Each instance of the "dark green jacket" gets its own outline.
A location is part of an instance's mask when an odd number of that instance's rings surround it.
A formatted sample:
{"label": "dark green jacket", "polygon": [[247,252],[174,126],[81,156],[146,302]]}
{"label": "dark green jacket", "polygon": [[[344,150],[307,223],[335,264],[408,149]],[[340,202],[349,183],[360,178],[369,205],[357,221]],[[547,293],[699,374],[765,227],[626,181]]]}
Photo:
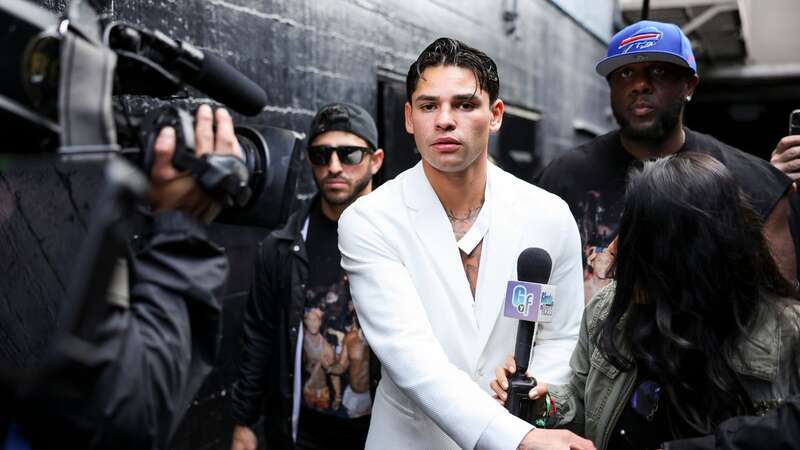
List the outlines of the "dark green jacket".
{"label": "dark green jacket", "polygon": [[[567,428],[593,441],[598,450],[606,449],[610,432],[614,428],[634,386],[637,370],[620,371],[604,358],[591,337],[606,318],[615,292],[614,282],[596,294],[585,309],[578,342],[570,362],[573,374],[569,385],[549,386],[549,391],[556,404],[558,410],[556,427]],[[789,381],[792,377],[790,366],[792,344],[800,334],[796,317],[800,309],[800,304],[794,302],[784,309],[785,314],[768,316],[764,322],[753,334],[753,339],[743,342],[741,357],[735,356],[730,359],[734,369],[746,378],[750,396],[762,414],[797,391],[798,387]],[[621,342],[620,350],[626,357],[630,347]],[[618,327],[622,326],[627,316],[623,316]]]}

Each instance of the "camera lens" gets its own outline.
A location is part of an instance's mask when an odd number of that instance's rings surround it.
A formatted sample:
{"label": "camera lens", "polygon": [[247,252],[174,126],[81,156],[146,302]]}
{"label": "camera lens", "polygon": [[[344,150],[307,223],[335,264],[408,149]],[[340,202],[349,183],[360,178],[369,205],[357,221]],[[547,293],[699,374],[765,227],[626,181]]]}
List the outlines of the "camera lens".
{"label": "camera lens", "polygon": [[292,131],[273,127],[252,125],[235,127],[236,136],[241,146],[246,166],[250,173],[250,179],[248,183],[252,193],[250,202],[242,208],[226,208],[215,220],[222,223],[251,226],[274,229],[284,223],[296,201],[295,192],[298,176],[304,168],[302,154],[302,138]]}
{"label": "camera lens", "polygon": [[262,135],[255,130],[245,126],[235,127],[235,135],[240,144],[244,161],[250,175],[250,179],[248,184],[252,192],[252,198],[257,198],[261,195],[264,184],[264,178],[270,163],[267,143]]}

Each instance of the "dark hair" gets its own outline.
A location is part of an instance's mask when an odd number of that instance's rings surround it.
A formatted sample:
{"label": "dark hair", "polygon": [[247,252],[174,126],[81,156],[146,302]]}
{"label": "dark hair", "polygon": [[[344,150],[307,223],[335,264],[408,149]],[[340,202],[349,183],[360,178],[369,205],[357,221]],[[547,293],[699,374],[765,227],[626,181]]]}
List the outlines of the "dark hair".
{"label": "dark hair", "polygon": [[[751,339],[751,332],[771,311],[776,312],[783,297],[792,297],[792,288],[780,273],[761,232],[762,222],[740,190],[732,175],[723,164],[708,155],[687,152],[645,163],[629,175],[613,270],[617,288],[607,317],[594,336],[597,346],[608,361],[620,370],[629,370],[635,366],[654,373],[662,387],[662,405],[668,398],[673,433],[688,426],[701,433],[709,433],[723,420],[731,416],[754,413],[754,404],[744,387],[746,382],[730,365],[731,356],[739,352],[741,342]],[[625,358],[619,344],[629,348],[632,359]]]}
{"label": "dark hair", "polygon": [[429,45],[410,66],[406,80],[407,101],[411,102],[413,93],[425,69],[438,66],[454,66],[464,68],[472,71],[481,89],[488,93],[490,102],[494,102],[499,96],[499,78],[495,62],[483,52],[455,39],[447,38],[439,38]]}

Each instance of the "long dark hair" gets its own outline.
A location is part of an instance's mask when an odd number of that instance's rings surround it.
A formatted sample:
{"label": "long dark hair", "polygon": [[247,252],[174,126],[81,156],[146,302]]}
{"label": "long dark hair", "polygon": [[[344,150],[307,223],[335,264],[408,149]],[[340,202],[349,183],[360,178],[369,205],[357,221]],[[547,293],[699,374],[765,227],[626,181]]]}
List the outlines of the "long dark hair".
{"label": "long dark hair", "polygon": [[[607,318],[594,335],[597,346],[609,362],[621,370],[631,370],[634,366],[648,370],[657,376],[670,406],[682,423],[672,426],[673,433],[687,425],[698,432],[708,433],[724,419],[739,414],[752,414],[754,406],[744,387],[745,381],[731,366],[730,359],[763,316],[764,305],[778,307],[779,297],[792,297],[792,288],[779,272],[761,232],[762,222],[725,166],[708,155],[686,152],[645,163],[629,175],[613,270],[617,285]],[[632,359],[625,357],[619,349],[623,346],[629,348]]]}

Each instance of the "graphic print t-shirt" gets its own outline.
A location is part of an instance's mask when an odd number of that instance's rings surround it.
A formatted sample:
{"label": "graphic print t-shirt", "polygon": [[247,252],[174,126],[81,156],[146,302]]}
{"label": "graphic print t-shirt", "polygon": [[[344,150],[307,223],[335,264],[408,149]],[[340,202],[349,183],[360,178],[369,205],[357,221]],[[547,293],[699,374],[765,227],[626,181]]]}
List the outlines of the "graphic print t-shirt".
{"label": "graphic print t-shirt", "polygon": [[302,404],[307,408],[322,413],[344,418],[354,418],[369,415],[371,408],[369,373],[369,351],[356,315],[350,294],[347,277],[340,265],[341,256],[338,247],[337,223],[325,217],[318,203],[311,208],[306,244],[309,261],[309,278],[305,291],[304,328],[302,363]]}
{"label": "graphic print t-shirt", "polygon": [[[547,166],[537,180],[538,186],[561,197],[569,206],[577,222],[583,245],[584,279],[584,293],[586,302],[601,288],[611,281],[608,272],[612,259],[606,248],[616,236],[624,205],[624,194],[628,171],[641,163],[623,149],[618,131],[613,131],[570,151]],[[710,136],[684,128],[686,133],[686,140],[681,150],[705,153],[719,160],[731,171],[742,189],[762,218],[766,218],[776,203],[788,189],[791,181],[766,161],[740,151],[721,142]]]}

